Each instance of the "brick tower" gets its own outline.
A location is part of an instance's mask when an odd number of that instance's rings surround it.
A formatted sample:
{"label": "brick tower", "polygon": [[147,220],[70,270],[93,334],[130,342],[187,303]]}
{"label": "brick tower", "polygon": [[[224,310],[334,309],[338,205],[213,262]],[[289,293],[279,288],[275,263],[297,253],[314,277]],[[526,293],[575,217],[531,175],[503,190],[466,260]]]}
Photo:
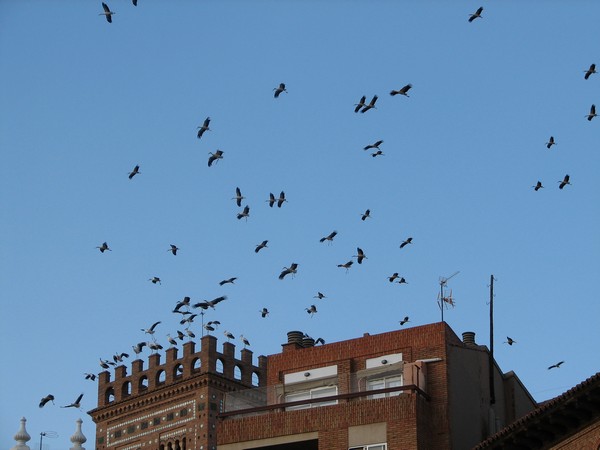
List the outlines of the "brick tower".
{"label": "brick tower", "polygon": [[262,386],[266,383],[266,357],[259,356],[257,366],[252,364],[252,351],[242,348],[240,360],[235,358],[235,345],[229,342],[223,343],[222,352],[217,352],[216,337],[208,335],[200,339],[201,350],[197,352],[193,341],[183,344],[183,356],[178,359],[178,348],[172,347],[166,350],[165,361],[161,364],[161,356],[156,353],[149,356],[148,367],[144,369],[144,361],[138,359],[132,362],[130,375],[124,365],[116,366],[113,381],[108,371],[100,372],[98,384],[98,407],[89,412],[96,425],[96,450],[215,450],[217,443],[216,431],[218,414],[222,409],[224,395],[228,392]]}

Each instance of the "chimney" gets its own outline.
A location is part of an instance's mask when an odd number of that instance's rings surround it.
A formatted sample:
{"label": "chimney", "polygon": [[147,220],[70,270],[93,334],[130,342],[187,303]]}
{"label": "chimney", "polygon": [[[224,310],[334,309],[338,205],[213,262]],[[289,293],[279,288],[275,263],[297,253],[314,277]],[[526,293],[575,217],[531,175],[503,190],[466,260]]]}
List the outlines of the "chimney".
{"label": "chimney", "polygon": [[467,345],[477,345],[475,342],[475,332],[463,332],[462,335],[463,339],[463,343]]}

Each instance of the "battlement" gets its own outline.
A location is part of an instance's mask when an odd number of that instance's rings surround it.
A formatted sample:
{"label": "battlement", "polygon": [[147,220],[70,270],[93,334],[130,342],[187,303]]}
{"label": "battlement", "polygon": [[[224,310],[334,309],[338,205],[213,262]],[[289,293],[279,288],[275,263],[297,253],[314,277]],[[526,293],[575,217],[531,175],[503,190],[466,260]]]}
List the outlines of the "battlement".
{"label": "battlement", "polygon": [[127,375],[127,369],[125,365],[115,367],[113,381],[109,371],[104,371],[99,374],[98,389],[98,408],[105,407],[133,396],[151,393],[156,390],[198,377],[207,374],[217,375],[245,387],[257,387],[266,385],[266,356],[258,356],[258,365],[252,365],[253,352],[245,348],[240,351],[240,359],[235,358],[235,345],[229,342],[224,342],[222,346],[222,353],[217,351],[217,338],[211,335],[201,337],[200,343],[200,350],[196,352],[196,344],[193,340],[183,344],[183,355],[178,358],[178,348],[174,347],[168,348],[165,352],[165,361],[161,363],[161,355],[157,353],[151,354],[148,358],[148,366],[144,370],[144,362],[140,359],[134,360],[131,364],[131,373]]}

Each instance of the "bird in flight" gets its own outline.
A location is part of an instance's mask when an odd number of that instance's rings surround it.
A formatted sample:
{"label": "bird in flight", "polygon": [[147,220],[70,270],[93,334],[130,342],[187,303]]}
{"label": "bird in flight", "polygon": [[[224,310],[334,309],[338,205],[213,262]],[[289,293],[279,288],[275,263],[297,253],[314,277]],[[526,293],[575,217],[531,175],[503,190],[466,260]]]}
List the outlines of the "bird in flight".
{"label": "bird in flight", "polygon": [[337,231],[334,230],[328,235],[320,239],[319,242],[323,243],[325,241],[332,242],[334,238],[337,234]]}
{"label": "bird in flight", "polygon": [[88,380],[95,381],[97,377],[97,375],[96,374],[88,373],[84,373],[85,379]]}
{"label": "bird in flight", "polygon": [[128,177],[130,180],[136,175],[140,173],[139,170],[140,165],[136,165],[133,170],[129,173]]}
{"label": "bird in flight", "polygon": [[107,4],[103,2],[102,1],[102,5],[104,12],[99,14],[100,15],[104,15],[107,21],[107,22],[112,23],[112,15],[116,14],[114,13],[116,12],[111,11]]}
{"label": "bird in flight", "polygon": [[265,307],[263,307],[259,312],[261,313],[261,317],[264,318],[267,316],[268,316],[269,312],[267,308]]}
{"label": "bird in flight", "polygon": [[255,253],[257,253],[262,249],[267,247],[268,240],[265,240],[258,244],[255,249]]}
{"label": "bird in flight", "polygon": [[220,150],[216,150],[214,153],[210,152],[209,151],[208,167],[211,167],[214,162],[219,160],[222,159],[223,159],[223,154],[224,152]]}
{"label": "bird in flight", "polygon": [[377,150],[377,151],[371,154],[372,157],[383,156],[384,156],[384,154],[381,150]]}
{"label": "bird in flight", "polygon": [[277,205],[280,209],[285,201],[286,202],[287,202],[287,198],[286,200],[284,191],[281,191],[279,197],[277,201]]}
{"label": "bird in flight", "polygon": [[406,93],[412,88],[412,84],[408,84],[404,86],[399,90],[392,90],[390,93],[391,96],[394,96],[399,94],[404,96],[408,97],[410,96]]}
{"label": "bird in flight", "polygon": [[571,185],[570,181],[570,177],[567,173],[561,182],[560,180],[559,183],[559,189],[563,189],[566,185]]}
{"label": "bird in flight", "polygon": [[375,148],[379,150],[379,146],[384,142],[383,140],[379,140],[372,144],[370,144],[368,145],[363,148],[364,151]]}
{"label": "bird in flight", "polygon": [[317,314],[317,309],[315,305],[311,305],[309,308],[305,308],[305,311],[312,317],[316,312]]}
{"label": "bird in flight", "polygon": [[548,367],[548,370],[555,368],[560,368],[560,367],[564,362],[565,361],[561,361]]}
{"label": "bird in flight", "polygon": [[167,334],[167,339],[170,344],[174,347],[177,346],[177,342],[174,338],[169,335],[171,334]]}
{"label": "bird in flight", "polygon": [[159,277],[158,277],[155,276],[148,280],[150,281],[154,284],[161,284],[161,281]]}
{"label": "bird in flight", "polygon": [[106,251],[112,251],[109,247],[107,243],[108,242],[103,242],[101,246],[99,246],[95,247],[99,249],[101,253],[104,253]]}
{"label": "bird in flight", "polygon": [[226,284],[234,284],[234,283],[237,278],[238,277],[233,277],[226,279],[219,282],[219,285],[222,286]]}
{"label": "bird in flight", "polygon": [[181,301],[177,302],[177,303],[173,311],[172,312],[176,313],[180,312],[180,308],[184,306],[185,306],[189,308],[191,300],[192,299],[188,296],[185,296]]}
{"label": "bird in flight", "polygon": [[200,139],[204,133],[206,131],[210,131],[209,125],[211,120],[210,117],[207,117],[204,121],[202,125],[197,127],[198,129],[197,137]]}
{"label": "bird in flight", "polygon": [[291,274],[293,278],[297,272],[298,263],[293,263],[288,267],[284,267],[278,278],[282,281],[284,279],[286,275]]}
{"label": "bird in flight", "polygon": [[274,98],[278,98],[281,93],[284,92],[288,92],[284,83],[280,83],[279,86],[273,89],[274,93]]}
{"label": "bird in flight", "polygon": [[364,105],[362,109],[360,111],[361,113],[365,113],[367,111],[371,109],[376,109],[375,104],[378,98],[377,94],[376,96],[375,94],[368,105]]}
{"label": "bird in flight", "polygon": [[161,321],[157,321],[150,327],[146,329],[141,329],[142,332],[143,330],[146,334],[150,334],[151,335],[155,333],[155,329],[157,325],[161,323]]}
{"label": "bird in flight", "polygon": [[388,281],[391,283],[393,283],[399,276],[398,272],[394,273],[390,276],[388,277]]}
{"label": "bird in flight", "polygon": [[547,148],[549,149],[554,145],[556,144],[554,137],[555,136],[550,136],[549,140],[546,144]]}
{"label": "bird in flight", "polygon": [[81,406],[81,401],[84,394],[82,394],[84,393],[80,394],[74,402],[70,404],[65,406],[60,406],[63,408],[70,408],[68,407],[80,408]]}
{"label": "bird in flight", "polygon": [[245,218],[247,220],[248,216],[249,218],[249,213],[250,209],[248,205],[246,205],[243,210],[243,211],[237,214],[237,219]]}
{"label": "bird in flight", "polygon": [[589,68],[585,72],[584,79],[586,80],[593,74],[597,73],[595,64],[591,64]]}
{"label": "bird in flight", "polygon": [[479,7],[476,11],[475,13],[471,14],[468,20],[469,22],[473,22],[474,20],[478,18],[482,18],[482,16],[481,14],[483,10],[483,7]]}
{"label": "bird in flight", "polygon": [[227,296],[221,296],[211,300],[207,300],[197,303],[192,306],[195,308],[201,308],[204,310],[208,309],[210,307],[214,309],[217,304],[227,299]]}
{"label": "bird in flight", "polygon": [[363,95],[360,100],[359,103],[355,104],[355,108],[354,112],[357,113],[361,110],[360,109],[366,106],[365,104],[366,100],[366,96]]}
{"label": "bird in flight", "polygon": [[358,247],[357,248],[357,255],[354,255],[352,256],[357,258],[357,260],[358,264],[362,264],[363,259],[367,259],[367,258],[362,249]]}
{"label": "bird in flight", "polygon": [[351,260],[343,264],[338,264],[337,267],[344,268],[346,269],[346,272],[347,274],[350,268],[353,264],[353,261]]}
{"label": "bird in flight", "polygon": [[410,317],[406,316],[400,321],[399,322],[402,327],[405,323],[409,322],[409,318]]}
{"label": "bird in flight", "polygon": [[400,246],[401,250],[403,248],[407,245],[412,244],[412,237],[409,237],[401,243]]}
{"label": "bird in flight", "polygon": [[176,245],[172,244],[170,244],[170,249],[166,250],[172,252],[173,255],[176,255],[179,249]]}
{"label": "bird in flight", "polygon": [[319,292],[317,292],[317,296],[316,294],[313,298],[322,299],[327,298],[323,293]]}
{"label": "bird in flight", "polygon": [[596,115],[597,117],[595,104],[592,104],[590,108],[590,110],[589,114],[586,115],[588,121],[591,121]]}
{"label": "bird in flight", "polygon": [[39,408],[43,408],[48,402],[52,402],[54,405],[54,401],[55,397],[52,394],[48,394],[48,395],[44,397],[40,400],[39,407]]}
{"label": "bird in flight", "polygon": [[532,186],[535,191],[537,191],[542,188],[544,188],[544,186],[543,186],[541,181],[538,180],[535,186]]}
{"label": "bird in flight", "polygon": [[123,361],[124,358],[128,358],[129,356],[129,354],[125,353],[118,353],[113,356],[114,363],[124,362]]}
{"label": "bird in flight", "polygon": [[503,342],[506,343],[511,346],[515,343],[517,342],[511,338],[507,336],[507,341]]}
{"label": "bird in flight", "polygon": [[236,200],[236,203],[238,207],[241,207],[241,201],[246,198],[243,196],[239,187],[236,187],[236,195],[232,199]]}
{"label": "bird in flight", "polygon": [[361,220],[364,221],[368,218],[370,218],[370,209],[368,209],[363,213],[361,215]]}
{"label": "bird in flight", "polygon": [[270,193],[269,196],[269,200],[266,201],[268,202],[270,207],[273,207],[276,201],[275,195],[272,193]]}
{"label": "bird in flight", "polygon": [[147,344],[146,342],[139,342],[139,343],[133,346],[132,347],[134,351],[134,353],[139,355],[142,351],[144,346],[148,345]]}

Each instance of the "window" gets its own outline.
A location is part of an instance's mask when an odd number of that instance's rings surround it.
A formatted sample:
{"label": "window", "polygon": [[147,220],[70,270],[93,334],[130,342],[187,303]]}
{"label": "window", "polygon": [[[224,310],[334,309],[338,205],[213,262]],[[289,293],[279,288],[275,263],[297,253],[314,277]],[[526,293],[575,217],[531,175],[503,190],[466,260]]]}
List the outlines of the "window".
{"label": "window", "polygon": [[357,446],[349,448],[349,450],[387,450],[387,445],[388,444],[385,443],[381,444],[376,444],[360,446]]}
{"label": "window", "polygon": [[[373,390],[389,388],[402,386],[402,375],[394,375],[396,376],[391,376],[368,380],[367,383],[367,390]],[[385,393],[375,394],[369,397],[370,399],[390,397],[393,396],[397,396],[403,392],[401,391],[394,391]]]}
{"label": "window", "polygon": [[[302,391],[292,392],[285,395],[285,402],[292,402],[313,399],[337,395],[337,386],[327,386],[323,387],[319,387]],[[332,400],[328,401],[315,403],[309,403],[287,407],[286,410],[296,410],[337,404],[337,400]]]}

